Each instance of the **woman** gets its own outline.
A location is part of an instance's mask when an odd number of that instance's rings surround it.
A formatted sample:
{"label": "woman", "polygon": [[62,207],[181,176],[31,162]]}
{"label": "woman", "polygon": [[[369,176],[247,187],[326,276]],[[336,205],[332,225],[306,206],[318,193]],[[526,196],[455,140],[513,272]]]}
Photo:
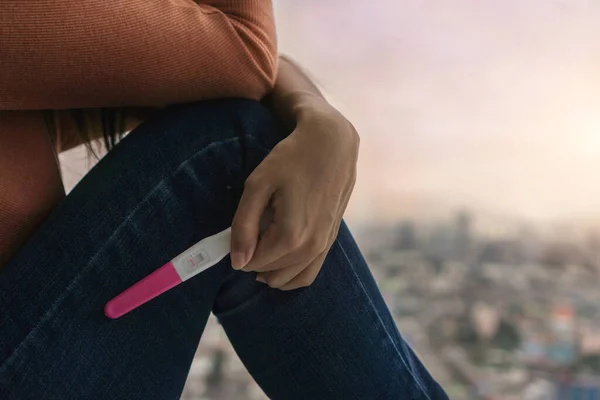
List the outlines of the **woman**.
{"label": "woman", "polygon": [[[4,1],[0,13],[0,186],[0,365],[0,399],[176,399],[179,395],[210,311],[217,316],[241,359],[268,396],[275,399],[443,399],[447,398],[401,337],[356,244],[341,219],[354,183],[358,138],[350,123],[328,104],[310,81],[289,61],[277,56],[271,2],[254,0],[193,1],[185,0],[132,0],[112,3],[75,0]],[[115,321],[102,315],[105,302],[199,240],[231,226],[232,230],[231,258]],[[65,197],[51,144],[60,152],[96,137],[101,124],[109,146],[122,130],[116,116],[127,110],[126,128],[135,128]],[[273,221],[259,239],[258,221],[268,205],[274,210]]]}

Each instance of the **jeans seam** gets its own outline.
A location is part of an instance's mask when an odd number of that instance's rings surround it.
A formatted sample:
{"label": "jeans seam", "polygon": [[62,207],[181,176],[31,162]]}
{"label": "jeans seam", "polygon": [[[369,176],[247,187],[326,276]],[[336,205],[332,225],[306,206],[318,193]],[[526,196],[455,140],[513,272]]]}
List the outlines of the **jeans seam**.
{"label": "jeans seam", "polygon": [[413,373],[409,367],[407,362],[404,358],[402,354],[399,350],[391,336],[388,330],[379,313],[356,271],[342,244],[338,241],[339,247],[347,261],[361,288],[364,294],[367,298],[371,307],[377,318],[381,324],[387,336],[401,360],[409,374],[411,376],[428,400],[432,400],[429,396],[425,391],[421,383]]}
{"label": "jeans seam", "polygon": [[130,222],[131,218],[151,197],[161,185],[173,177],[180,171],[193,159],[199,156],[209,149],[226,144],[238,141],[238,137],[223,140],[210,143],[180,163],[178,167],[157,183],[153,187],[119,225],[90,259],[88,263],[81,269],[69,283],[61,295],[44,314],[23,340],[16,346],[10,355],[0,366],[0,374],[4,372],[8,366],[12,363],[22,346],[34,339],[35,336],[39,330],[40,326],[53,316],[68,294],[72,291],[74,287],[86,273],[97,257],[113,240],[116,235],[126,224]]}

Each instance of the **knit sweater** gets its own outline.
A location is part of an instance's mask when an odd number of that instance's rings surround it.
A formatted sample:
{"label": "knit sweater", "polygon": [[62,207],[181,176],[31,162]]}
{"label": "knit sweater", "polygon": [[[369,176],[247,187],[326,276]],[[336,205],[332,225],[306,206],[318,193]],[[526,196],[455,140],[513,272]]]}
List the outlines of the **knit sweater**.
{"label": "knit sweater", "polygon": [[89,0],[3,0],[0,9],[0,267],[6,263],[65,196],[54,151],[70,147],[75,133],[65,121],[56,120],[59,135],[54,146],[46,131],[40,109],[92,108],[121,106],[134,107],[151,107],[219,97],[241,97],[258,100],[273,87],[277,69],[277,49],[271,0],[119,0],[108,2]]}

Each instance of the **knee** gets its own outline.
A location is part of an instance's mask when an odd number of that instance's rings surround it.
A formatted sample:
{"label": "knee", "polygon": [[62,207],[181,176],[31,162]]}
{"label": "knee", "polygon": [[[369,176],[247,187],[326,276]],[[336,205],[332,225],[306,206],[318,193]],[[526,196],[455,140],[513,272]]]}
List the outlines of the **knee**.
{"label": "knee", "polygon": [[187,103],[169,107],[166,116],[172,126],[176,126],[180,129],[193,127],[205,135],[216,134],[220,139],[231,134],[268,135],[276,130],[274,119],[269,110],[257,101],[238,98],[231,98]]}
{"label": "knee", "polygon": [[[282,138],[271,114],[263,105],[256,101],[240,99],[222,99],[181,104],[170,106],[153,116],[138,127],[113,150],[110,155],[113,160],[122,159],[124,163],[130,163],[132,153],[140,163],[156,164],[158,158],[170,168],[176,168],[182,161],[192,157],[199,152],[225,142],[240,143],[233,146],[241,148],[244,160],[249,159],[248,163],[254,165],[260,157],[264,156],[264,152],[274,147]],[[251,137],[253,143],[250,150],[250,144],[245,138]]]}

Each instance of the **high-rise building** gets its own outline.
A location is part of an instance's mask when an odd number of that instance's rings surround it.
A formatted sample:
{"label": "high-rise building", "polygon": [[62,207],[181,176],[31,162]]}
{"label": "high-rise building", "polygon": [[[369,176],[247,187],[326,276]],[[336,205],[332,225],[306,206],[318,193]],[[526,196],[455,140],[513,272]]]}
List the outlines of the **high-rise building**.
{"label": "high-rise building", "polygon": [[414,224],[410,221],[403,221],[397,229],[396,234],[394,248],[398,250],[411,250],[415,248],[417,244],[417,237]]}
{"label": "high-rise building", "polygon": [[471,248],[471,240],[472,218],[471,214],[466,211],[461,211],[456,214],[454,225],[454,245],[453,254],[456,259],[463,261],[468,261]]}

